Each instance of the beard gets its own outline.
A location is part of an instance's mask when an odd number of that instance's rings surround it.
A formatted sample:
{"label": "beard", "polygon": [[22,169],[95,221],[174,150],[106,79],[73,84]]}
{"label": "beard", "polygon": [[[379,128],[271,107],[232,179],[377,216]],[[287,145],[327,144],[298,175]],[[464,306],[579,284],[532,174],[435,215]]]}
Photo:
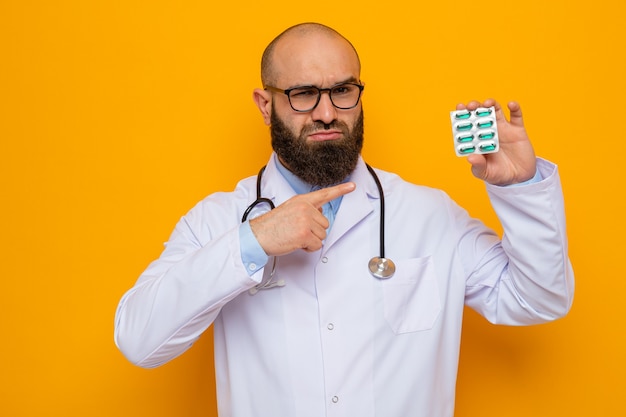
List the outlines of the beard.
{"label": "beard", "polygon": [[[351,129],[345,122],[335,120],[329,124],[317,121],[312,124],[304,126],[297,137],[277,115],[272,108],[270,128],[273,148],[283,164],[300,179],[314,186],[326,187],[340,183],[346,179],[356,167],[363,144],[363,109]],[[339,129],[343,134],[343,138],[339,139],[319,142],[307,142],[307,136],[317,131],[327,129]]]}

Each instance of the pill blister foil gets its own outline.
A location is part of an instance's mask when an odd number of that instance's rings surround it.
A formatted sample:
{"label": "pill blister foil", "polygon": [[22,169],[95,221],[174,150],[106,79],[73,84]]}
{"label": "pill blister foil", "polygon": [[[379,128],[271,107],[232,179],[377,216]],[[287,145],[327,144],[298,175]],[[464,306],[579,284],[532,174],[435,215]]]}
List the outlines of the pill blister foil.
{"label": "pill blister foil", "polygon": [[474,110],[459,110],[451,111],[450,115],[455,151],[456,155],[461,157],[473,154],[485,154],[497,152],[499,149],[499,144],[497,126],[495,114],[495,108],[493,107],[480,107]]}

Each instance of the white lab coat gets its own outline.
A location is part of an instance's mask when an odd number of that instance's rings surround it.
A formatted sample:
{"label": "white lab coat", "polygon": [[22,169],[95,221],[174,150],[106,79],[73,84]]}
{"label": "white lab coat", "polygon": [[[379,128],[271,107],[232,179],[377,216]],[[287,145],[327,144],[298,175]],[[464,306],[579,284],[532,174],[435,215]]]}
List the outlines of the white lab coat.
{"label": "white lab coat", "polygon": [[[373,279],[367,267],[370,258],[379,254],[379,194],[362,160],[351,178],[357,185],[356,191],[344,196],[333,226],[321,250],[313,253],[298,251],[279,258],[275,277],[287,284],[252,295],[247,291],[269,273],[271,263],[250,277],[241,259],[238,230],[244,209],[255,199],[256,177],[246,178],[230,193],[216,193],[203,200],[179,221],[161,257],[152,263],[120,301],[116,317],[115,342],[132,363],[146,367],[158,366],[182,353],[213,323],[219,412],[221,417],[314,417],[327,416],[360,417],[453,416],[453,411],[463,308],[467,304],[493,323],[519,325],[544,322],[563,316],[570,308],[573,295],[573,275],[568,258],[562,194],[556,166],[538,159],[538,167],[544,179],[538,183],[516,187],[486,186],[505,231],[503,241],[453,202],[442,191],[410,184],[393,174],[378,170],[386,201],[386,255],[396,263],[397,271],[390,280]],[[262,195],[280,204],[295,194],[270,159],[263,177]]]}

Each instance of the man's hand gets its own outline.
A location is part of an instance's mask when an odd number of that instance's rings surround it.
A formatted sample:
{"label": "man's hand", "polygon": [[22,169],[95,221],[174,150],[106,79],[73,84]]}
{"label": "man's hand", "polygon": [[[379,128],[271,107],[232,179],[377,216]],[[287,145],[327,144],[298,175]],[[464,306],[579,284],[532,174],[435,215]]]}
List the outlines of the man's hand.
{"label": "man's hand", "polygon": [[532,178],[536,172],[536,161],[534,151],[524,127],[521,108],[517,102],[508,102],[508,108],[510,112],[510,121],[507,121],[502,108],[494,99],[488,99],[483,103],[472,101],[466,105],[460,104],[456,106],[456,110],[474,110],[479,107],[495,107],[496,119],[498,127],[499,143],[500,148],[498,152],[489,154],[474,154],[467,157],[468,162],[472,165],[472,174],[478,178],[494,185],[508,185],[523,182]]}
{"label": "man's hand", "polygon": [[280,256],[301,249],[310,252],[320,250],[323,241],[326,237],[326,230],[329,226],[329,222],[322,213],[321,208],[324,204],[353,191],[356,186],[353,182],[350,182],[322,189],[309,193],[295,196],[269,212],[250,221],[250,226],[259,243],[268,256]]}

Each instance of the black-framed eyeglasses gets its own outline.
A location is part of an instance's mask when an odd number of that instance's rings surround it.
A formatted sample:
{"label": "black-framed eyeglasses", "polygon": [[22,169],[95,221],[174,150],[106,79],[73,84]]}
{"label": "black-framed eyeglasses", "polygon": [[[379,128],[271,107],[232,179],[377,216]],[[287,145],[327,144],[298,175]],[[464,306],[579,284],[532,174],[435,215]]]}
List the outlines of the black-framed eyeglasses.
{"label": "black-framed eyeglasses", "polygon": [[356,108],[365,85],[349,82],[335,85],[329,88],[319,88],[315,86],[300,86],[284,90],[271,86],[265,86],[265,89],[287,95],[290,104],[293,110],[299,112],[309,112],[316,108],[320,101],[322,92],[328,92],[330,100],[334,107],[345,110]]}

